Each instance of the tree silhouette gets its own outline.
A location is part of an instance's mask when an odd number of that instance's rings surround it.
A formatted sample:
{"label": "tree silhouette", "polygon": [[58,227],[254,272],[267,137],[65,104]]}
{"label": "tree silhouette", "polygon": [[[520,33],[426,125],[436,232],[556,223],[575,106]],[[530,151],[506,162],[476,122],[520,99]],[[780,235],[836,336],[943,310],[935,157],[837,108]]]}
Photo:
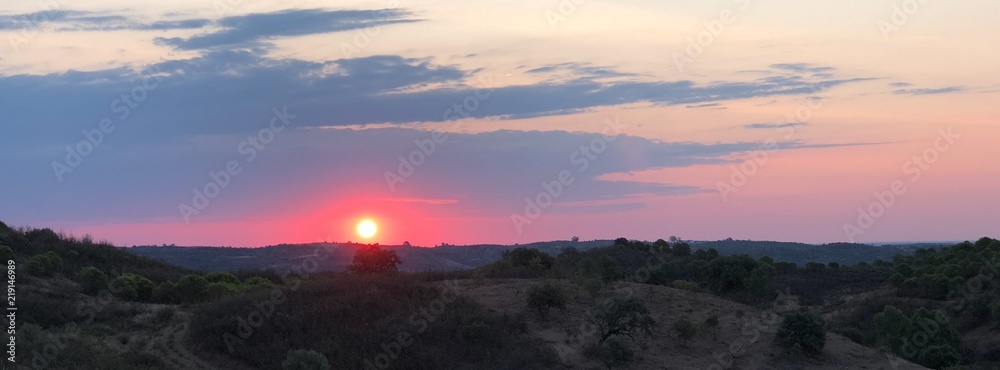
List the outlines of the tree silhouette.
{"label": "tree silhouette", "polygon": [[629,337],[633,337],[638,334],[643,333],[647,335],[652,335],[652,331],[656,324],[655,320],[651,317],[647,308],[641,301],[635,298],[618,298],[610,301],[601,308],[595,315],[592,320],[598,326],[601,336],[598,343],[602,343],[614,335],[624,335]]}
{"label": "tree silhouette", "polygon": [[396,252],[391,250],[382,250],[377,244],[361,248],[356,252],[351,265],[349,267],[350,271],[361,273],[379,273],[394,272],[398,270],[398,265],[402,263]]}

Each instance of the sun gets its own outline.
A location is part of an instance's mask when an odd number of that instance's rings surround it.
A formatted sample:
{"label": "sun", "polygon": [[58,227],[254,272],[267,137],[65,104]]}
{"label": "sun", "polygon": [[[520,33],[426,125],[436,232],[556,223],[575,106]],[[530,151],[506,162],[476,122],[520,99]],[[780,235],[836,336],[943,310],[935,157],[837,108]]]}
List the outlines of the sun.
{"label": "sun", "polygon": [[370,238],[374,236],[377,232],[377,225],[371,220],[366,219],[358,223],[357,228],[357,232],[361,237],[366,238]]}

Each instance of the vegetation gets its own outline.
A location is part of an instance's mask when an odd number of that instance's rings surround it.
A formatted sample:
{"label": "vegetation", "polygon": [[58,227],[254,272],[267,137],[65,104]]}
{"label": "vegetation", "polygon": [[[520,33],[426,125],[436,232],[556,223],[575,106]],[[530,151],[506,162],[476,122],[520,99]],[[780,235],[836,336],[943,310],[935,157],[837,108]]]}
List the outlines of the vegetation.
{"label": "vegetation", "polygon": [[617,298],[609,301],[596,311],[592,320],[598,329],[599,343],[603,343],[613,336],[618,335],[633,338],[640,334],[651,336],[656,324],[655,320],[651,317],[646,306],[638,298]]}
{"label": "vegetation", "polygon": [[357,251],[349,268],[350,271],[361,273],[383,273],[396,272],[398,269],[398,265],[402,263],[396,252],[391,250],[383,250],[377,245],[363,247]]}
{"label": "vegetation", "polygon": [[713,339],[716,340],[718,339],[717,334],[719,323],[718,315],[711,315],[703,321],[702,326],[708,329],[711,329],[713,333]]}
{"label": "vegetation", "polygon": [[546,318],[551,308],[555,308],[564,309],[567,301],[566,295],[562,288],[550,282],[535,285],[530,288],[527,293],[527,303],[530,308],[538,312],[541,317]]}
{"label": "vegetation", "polygon": [[628,367],[634,360],[635,355],[631,348],[622,340],[617,338],[613,338],[602,344],[599,344],[596,348],[596,352],[590,356],[598,358],[608,369]]}
{"label": "vegetation", "polygon": [[90,266],[81,270],[78,276],[77,280],[81,285],[85,293],[93,295],[107,288],[109,280],[108,276],[102,271],[92,266]]}
{"label": "vegetation", "polygon": [[940,311],[932,311],[921,307],[914,310],[911,315],[907,315],[896,307],[886,306],[885,310],[875,316],[876,344],[902,357],[928,367],[935,368],[942,368],[958,364],[961,359],[961,338],[958,332],[952,327],[944,313]]}
{"label": "vegetation", "polygon": [[825,344],[826,330],[826,323],[816,312],[803,309],[785,316],[778,328],[775,337],[776,342],[780,345],[786,348],[800,350],[808,354],[820,354]]}
{"label": "vegetation", "polygon": [[297,350],[293,351],[289,351],[286,359],[282,362],[281,367],[282,370],[327,370],[331,369],[328,361],[325,356],[317,352],[310,350]]}
{"label": "vegetation", "polygon": [[683,343],[686,345],[688,340],[693,339],[697,332],[697,329],[695,325],[685,318],[681,318],[674,322],[672,329],[677,333],[678,337],[682,339]]}

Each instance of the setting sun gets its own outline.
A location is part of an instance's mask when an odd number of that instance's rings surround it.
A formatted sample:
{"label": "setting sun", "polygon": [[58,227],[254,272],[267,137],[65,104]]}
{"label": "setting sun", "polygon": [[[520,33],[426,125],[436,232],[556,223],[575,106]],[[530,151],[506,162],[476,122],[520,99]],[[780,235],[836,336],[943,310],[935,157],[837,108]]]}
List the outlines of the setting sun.
{"label": "setting sun", "polygon": [[377,225],[373,221],[369,220],[362,220],[357,226],[357,232],[361,237],[366,238],[370,238],[374,236],[377,232]]}

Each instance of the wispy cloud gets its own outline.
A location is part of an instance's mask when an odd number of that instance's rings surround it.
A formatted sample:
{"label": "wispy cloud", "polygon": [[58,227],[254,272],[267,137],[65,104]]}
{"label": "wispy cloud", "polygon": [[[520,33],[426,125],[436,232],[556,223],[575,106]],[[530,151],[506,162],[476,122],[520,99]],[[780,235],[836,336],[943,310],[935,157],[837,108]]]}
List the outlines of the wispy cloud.
{"label": "wispy cloud", "polygon": [[801,122],[792,122],[788,123],[757,123],[747,124],[742,127],[752,129],[770,129],[779,128],[798,127],[807,125],[809,123]]}

